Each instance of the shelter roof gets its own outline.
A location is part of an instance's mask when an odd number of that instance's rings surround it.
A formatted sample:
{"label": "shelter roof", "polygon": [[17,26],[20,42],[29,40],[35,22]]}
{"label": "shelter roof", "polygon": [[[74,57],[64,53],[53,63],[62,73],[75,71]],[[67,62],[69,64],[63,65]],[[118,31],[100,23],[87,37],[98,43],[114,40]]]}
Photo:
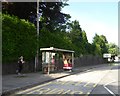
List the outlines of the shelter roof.
{"label": "shelter roof", "polygon": [[74,51],[70,50],[61,49],[52,47],[48,48],[40,48],[41,51],[56,51],[65,52],[74,53]]}

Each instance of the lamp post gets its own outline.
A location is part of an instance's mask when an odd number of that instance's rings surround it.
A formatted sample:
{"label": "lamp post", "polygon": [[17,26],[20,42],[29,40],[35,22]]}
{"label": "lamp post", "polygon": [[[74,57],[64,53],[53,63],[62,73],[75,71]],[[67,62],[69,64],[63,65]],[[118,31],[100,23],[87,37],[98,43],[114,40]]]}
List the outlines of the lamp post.
{"label": "lamp post", "polygon": [[39,0],[37,0],[37,48],[35,60],[35,71],[36,73],[38,62],[39,64],[39,59],[38,61],[39,57]]}

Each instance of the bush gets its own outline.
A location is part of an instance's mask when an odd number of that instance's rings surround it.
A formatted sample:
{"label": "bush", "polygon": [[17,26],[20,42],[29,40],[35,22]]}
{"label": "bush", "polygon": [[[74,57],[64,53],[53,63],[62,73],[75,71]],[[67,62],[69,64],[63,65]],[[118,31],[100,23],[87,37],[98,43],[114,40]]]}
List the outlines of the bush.
{"label": "bush", "polygon": [[34,57],[36,52],[36,34],[37,34],[35,26],[31,23],[27,21],[26,21],[23,19],[19,19],[19,18],[15,16],[11,16],[7,14],[2,14],[2,56],[3,62],[7,62],[17,60],[20,55],[22,55],[26,58],[24,59],[30,59]]}

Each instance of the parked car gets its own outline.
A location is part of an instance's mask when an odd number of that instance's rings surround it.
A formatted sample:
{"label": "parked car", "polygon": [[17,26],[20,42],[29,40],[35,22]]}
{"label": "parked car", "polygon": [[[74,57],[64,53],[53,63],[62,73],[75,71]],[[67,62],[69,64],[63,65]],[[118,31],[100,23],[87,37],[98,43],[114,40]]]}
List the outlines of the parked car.
{"label": "parked car", "polygon": [[116,56],[114,62],[120,62],[120,58]]}

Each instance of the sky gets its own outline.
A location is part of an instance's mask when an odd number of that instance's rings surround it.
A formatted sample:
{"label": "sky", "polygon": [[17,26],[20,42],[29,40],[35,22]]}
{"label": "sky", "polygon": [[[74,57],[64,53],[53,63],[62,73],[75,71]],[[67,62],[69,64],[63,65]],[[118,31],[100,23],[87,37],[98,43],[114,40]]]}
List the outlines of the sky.
{"label": "sky", "polygon": [[71,15],[71,19],[70,19],[71,21],[78,20],[81,28],[86,32],[89,43],[92,43],[93,38],[95,35],[95,34],[107,36],[106,37],[109,43],[116,43],[114,44],[118,45],[118,2],[85,2],[71,1],[73,2],[69,1],[67,2],[69,5],[70,6],[66,6],[62,9],[62,13],[63,12],[67,14],[70,14]]}

